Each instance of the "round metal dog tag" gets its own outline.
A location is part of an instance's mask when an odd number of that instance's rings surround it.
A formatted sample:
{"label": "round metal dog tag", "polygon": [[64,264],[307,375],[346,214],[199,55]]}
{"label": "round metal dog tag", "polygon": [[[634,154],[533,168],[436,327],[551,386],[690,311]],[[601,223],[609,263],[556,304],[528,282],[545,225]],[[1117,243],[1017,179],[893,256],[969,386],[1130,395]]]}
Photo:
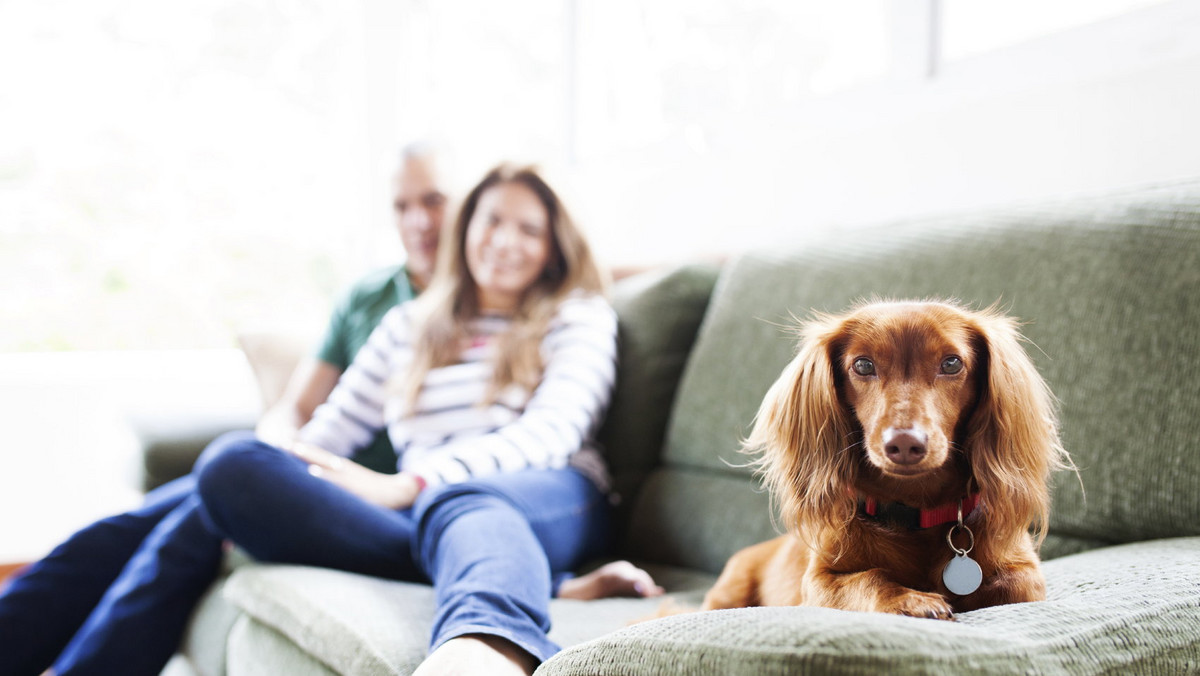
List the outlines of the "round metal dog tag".
{"label": "round metal dog tag", "polygon": [[949,591],[957,595],[964,596],[972,593],[980,587],[982,580],[982,571],[979,565],[964,552],[958,554],[948,562],[943,572],[943,581]]}

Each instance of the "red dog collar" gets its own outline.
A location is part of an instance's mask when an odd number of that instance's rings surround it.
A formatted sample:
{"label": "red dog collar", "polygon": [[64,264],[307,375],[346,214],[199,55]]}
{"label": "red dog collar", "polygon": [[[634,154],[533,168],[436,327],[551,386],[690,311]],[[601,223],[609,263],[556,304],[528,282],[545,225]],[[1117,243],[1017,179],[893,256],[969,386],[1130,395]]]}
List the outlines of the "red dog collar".
{"label": "red dog collar", "polygon": [[[959,505],[957,501],[949,503],[930,509],[920,509],[893,502],[880,505],[874,498],[867,498],[859,503],[859,513],[877,520],[904,526],[910,529],[924,529],[958,521]],[[971,494],[962,499],[962,514],[964,519],[974,511],[980,502],[979,494]]]}

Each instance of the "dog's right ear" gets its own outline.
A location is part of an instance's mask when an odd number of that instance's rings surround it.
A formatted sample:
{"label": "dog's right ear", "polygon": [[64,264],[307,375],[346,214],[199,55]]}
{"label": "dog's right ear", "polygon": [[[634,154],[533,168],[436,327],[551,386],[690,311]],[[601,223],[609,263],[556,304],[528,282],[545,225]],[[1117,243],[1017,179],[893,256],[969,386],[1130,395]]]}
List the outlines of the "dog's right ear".
{"label": "dog's right ear", "polygon": [[743,444],[743,451],[760,455],[755,464],[788,530],[795,533],[802,523],[819,523],[835,529],[853,517],[855,506],[852,490],[857,465],[846,448],[854,443],[853,436],[856,430],[852,413],[843,403],[837,388],[840,347],[846,340],[846,319],[835,317],[820,317],[804,326],[799,351],[768,391],[756,416],[752,432]]}

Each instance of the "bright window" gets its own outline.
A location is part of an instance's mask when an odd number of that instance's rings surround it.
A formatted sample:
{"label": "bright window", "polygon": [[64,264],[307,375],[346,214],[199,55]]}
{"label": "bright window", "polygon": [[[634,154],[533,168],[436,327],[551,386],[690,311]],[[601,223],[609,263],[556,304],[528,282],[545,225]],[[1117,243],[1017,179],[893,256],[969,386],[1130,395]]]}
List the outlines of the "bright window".
{"label": "bright window", "polygon": [[0,299],[0,351],[232,346],[234,330],[251,323],[323,321],[333,289],[340,286],[351,240],[345,233],[361,225],[362,30],[349,2],[302,0],[49,0],[0,4]]}
{"label": "bright window", "polygon": [[578,20],[578,158],[585,160],[623,149],[642,149],[660,144],[703,151],[727,124],[744,124],[758,115],[792,109],[806,101],[880,79],[888,72],[887,6],[885,0],[856,0],[836,3],[759,0],[736,2],[681,0],[654,2],[615,0],[608,2],[581,2]]}
{"label": "bright window", "polygon": [[502,158],[517,161],[561,161],[568,140],[569,70],[565,1],[521,0],[498,2],[487,0],[441,0],[429,2],[401,1],[402,12],[390,51],[382,54],[395,60],[396,75],[394,143],[402,144],[413,139],[431,137],[453,151],[456,166],[464,181],[473,180]]}
{"label": "bright window", "polygon": [[[760,158],[785,164],[788,139],[818,135],[843,122],[869,127],[962,95],[965,82],[979,95],[995,85],[995,60],[1024,74],[1047,69],[1062,52],[1003,48],[1101,22],[1148,7],[1180,5],[1159,0],[913,0],[652,0],[177,0],[45,0],[0,4],[0,323],[0,351],[231,346],[235,331],[252,324],[322,327],[331,297],[370,264],[398,261],[402,256],[389,215],[386,179],[397,145],[422,137],[439,141],[456,156],[460,189],[498,159],[538,161],[571,178],[610,261],[623,262],[615,248],[636,246],[629,230],[642,213],[650,227],[668,228],[686,189],[663,178],[678,169],[747,191],[749,171],[717,181],[724,161],[753,169]],[[732,193],[719,200],[735,216],[749,197]],[[772,222],[772,205],[764,203],[748,216]],[[1168,18],[1137,34],[1154,39]],[[998,59],[967,59],[991,51]],[[661,199],[663,185],[679,194]]]}
{"label": "bright window", "polygon": [[883,78],[888,71],[887,4],[884,0],[855,0],[837,3],[754,0],[733,3],[722,0],[591,1],[585,0],[492,2],[488,0],[449,0],[433,3],[406,2],[402,27],[395,34],[397,62],[396,140],[431,135],[447,141],[472,171],[501,156],[567,163],[678,142],[701,145],[723,126],[761,111],[775,111]]}

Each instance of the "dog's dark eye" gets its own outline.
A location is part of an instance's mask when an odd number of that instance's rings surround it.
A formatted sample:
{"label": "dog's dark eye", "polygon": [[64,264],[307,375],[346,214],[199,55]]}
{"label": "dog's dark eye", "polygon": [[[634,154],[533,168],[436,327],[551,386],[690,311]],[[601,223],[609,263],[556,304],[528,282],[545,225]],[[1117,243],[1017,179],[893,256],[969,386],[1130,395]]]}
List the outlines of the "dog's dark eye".
{"label": "dog's dark eye", "polygon": [[861,376],[870,376],[875,374],[875,365],[870,359],[864,358],[859,358],[854,361],[852,366],[855,373]]}
{"label": "dog's dark eye", "polygon": [[944,374],[953,375],[961,372],[964,366],[964,365],[960,357],[954,356],[947,356],[941,363],[941,372]]}

